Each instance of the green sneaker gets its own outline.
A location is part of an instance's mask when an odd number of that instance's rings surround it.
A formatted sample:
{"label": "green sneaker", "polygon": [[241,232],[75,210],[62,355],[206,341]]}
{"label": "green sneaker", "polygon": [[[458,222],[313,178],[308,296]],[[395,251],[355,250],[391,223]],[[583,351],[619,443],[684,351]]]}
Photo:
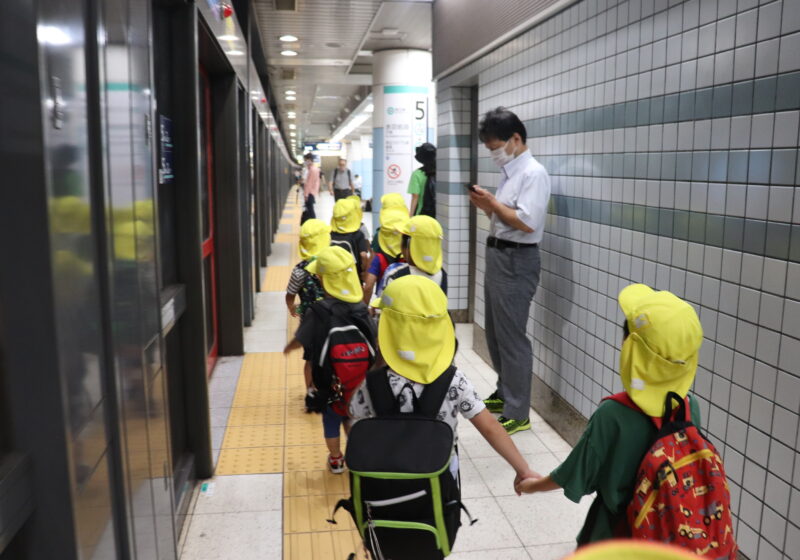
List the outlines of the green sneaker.
{"label": "green sneaker", "polygon": [[483,401],[490,413],[503,413],[504,403],[503,399],[499,398],[497,390],[488,397],[488,398]]}
{"label": "green sneaker", "polygon": [[529,430],[531,428],[530,419],[520,420],[509,419],[503,416],[497,419],[505,429],[508,434],[511,435],[517,432],[525,430]]}

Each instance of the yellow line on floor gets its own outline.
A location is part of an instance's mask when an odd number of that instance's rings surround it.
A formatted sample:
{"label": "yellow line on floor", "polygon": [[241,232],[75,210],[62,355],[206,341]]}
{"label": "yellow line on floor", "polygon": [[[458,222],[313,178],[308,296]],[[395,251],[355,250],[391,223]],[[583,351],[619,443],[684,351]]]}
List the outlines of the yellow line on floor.
{"label": "yellow line on floor", "polygon": [[[285,356],[280,352],[245,354],[217,468],[217,475],[282,473],[284,478],[283,505],[284,560],[343,560],[355,551],[357,560],[368,560],[361,545],[361,540],[349,515],[340,509],[335,526],[327,522],[338,500],[350,495],[347,474],[333,475],[327,469],[328,452],[323,440],[321,416],[304,412],[305,385],[301,350]],[[264,285],[265,290],[283,291],[292,267],[268,267]],[[287,315],[287,338],[291,338],[299,325],[299,320]],[[262,310],[267,313],[287,313],[282,306],[278,309]]]}
{"label": "yellow line on floor", "polygon": [[262,285],[262,292],[273,291],[285,291],[291,274],[292,266],[269,266],[266,271]]}

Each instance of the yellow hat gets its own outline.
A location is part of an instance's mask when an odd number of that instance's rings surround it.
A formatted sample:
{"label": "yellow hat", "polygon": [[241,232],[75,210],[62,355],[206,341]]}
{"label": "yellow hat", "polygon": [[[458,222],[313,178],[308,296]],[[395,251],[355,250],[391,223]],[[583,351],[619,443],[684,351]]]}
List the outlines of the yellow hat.
{"label": "yellow hat", "polygon": [[361,221],[360,210],[360,203],[358,211],[353,200],[349,198],[344,198],[337,201],[334,206],[331,223],[332,231],[340,233],[350,233],[359,229]]}
{"label": "yellow hat", "polygon": [[692,560],[701,558],[679,547],[652,542],[625,540],[611,540],[581,548],[565,560]]}
{"label": "yellow hat", "polygon": [[363,293],[354,258],[350,252],[338,246],[330,246],[320,251],[315,260],[309,263],[306,269],[309,273],[320,276],[324,290],[332,296],[343,301],[354,303],[363,300]]}
{"label": "yellow hat", "polygon": [[305,259],[316,256],[322,250],[330,245],[330,235],[331,229],[329,225],[318,219],[309,219],[301,225],[299,249],[301,256]]}
{"label": "yellow hat", "polygon": [[363,209],[361,205],[361,198],[357,195],[351,195],[345,198],[352,201],[354,205],[354,207],[358,214],[359,218],[358,217],[359,225],[363,219]]}
{"label": "yellow hat", "polygon": [[384,194],[381,198],[381,210],[385,209],[396,208],[401,208],[405,209],[408,214],[408,209],[406,205],[405,200],[402,194],[398,193],[390,193]]}
{"label": "yellow hat", "polygon": [[372,301],[371,306],[382,310],[378,333],[378,340],[382,355],[391,369],[410,380],[425,384],[431,383],[443,373],[452,363],[455,351],[455,336],[454,327],[447,309],[447,298],[439,286],[428,278],[409,275],[398,279],[388,285],[380,297]]}
{"label": "yellow hat", "polygon": [[410,248],[411,257],[416,267],[431,275],[438,273],[442,267],[442,248],[443,230],[438,221],[428,216],[420,215],[413,217],[400,228],[400,232],[411,237]]}
{"label": "yellow hat", "polygon": [[693,307],[668,291],[655,291],[643,284],[632,284],[621,290],[618,299],[620,307],[625,315],[630,333],[622,345],[620,361],[620,370],[623,386],[634,402],[647,414],[654,417],[662,416],[667,392],[674,392],[685,398],[695,378],[699,351],[703,338],[703,330],[699,319]]}
{"label": "yellow hat", "polygon": [[402,246],[402,235],[398,229],[408,220],[408,213],[406,209],[394,208],[382,208],[380,212],[380,218],[381,226],[378,235],[379,246],[383,252],[391,257],[395,257],[400,254]]}

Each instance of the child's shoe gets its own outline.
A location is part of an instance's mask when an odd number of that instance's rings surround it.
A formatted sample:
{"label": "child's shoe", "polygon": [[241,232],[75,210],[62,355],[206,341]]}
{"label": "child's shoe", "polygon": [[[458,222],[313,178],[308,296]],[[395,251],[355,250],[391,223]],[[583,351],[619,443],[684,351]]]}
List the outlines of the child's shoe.
{"label": "child's shoe", "polygon": [[331,455],[329,455],[328,460],[328,467],[332,474],[340,474],[344,472],[344,467],[345,463],[344,459],[344,455],[340,454],[338,457],[334,457]]}

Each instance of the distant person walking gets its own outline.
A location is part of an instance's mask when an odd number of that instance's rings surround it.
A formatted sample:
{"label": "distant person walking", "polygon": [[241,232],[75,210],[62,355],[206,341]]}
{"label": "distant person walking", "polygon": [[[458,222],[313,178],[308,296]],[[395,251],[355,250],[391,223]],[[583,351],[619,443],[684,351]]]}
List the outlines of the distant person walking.
{"label": "distant person walking", "polygon": [[347,166],[347,160],[343,158],[339,158],[338,166],[334,170],[330,182],[329,187],[333,192],[335,200],[356,194],[351,171]]}
{"label": "distant person walking", "polygon": [[319,169],[314,163],[312,154],[309,153],[304,156],[304,180],[303,189],[305,200],[304,210],[301,219],[301,225],[308,219],[316,218],[315,209],[314,207],[316,199],[319,195],[320,185],[320,173]]}
{"label": "distant person walking", "polygon": [[470,188],[470,201],[490,218],[490,235],[486,241],[485,308],[487,343],[493,367],[498,374],[497,390],[484,402],[491,411],[503,413],[499,420],[509,433],[530,429],[529,415],[532,377],[532,347],[526,333],[530,305],[539,282],[540,268],[539,244],[542,240],[546,213],[551,189],[549,175],[541,164],[534,159],[526,145],[526,129],[518,117],[508,109],[498,108],[488,112],[480,123],[479,137],[489,151],[493,161],[501,170],[501,179],[495,195],[476,185]]}
{"label": "distant person walking", "polygon": [[415,159],[423,165],[411,174],[407,191],[412,197],[409,211],[411,216],[424,215],[436,218],[436,185],[435,181],[436,169],[436,147],[429,143],[424,143],[416,148]]}

